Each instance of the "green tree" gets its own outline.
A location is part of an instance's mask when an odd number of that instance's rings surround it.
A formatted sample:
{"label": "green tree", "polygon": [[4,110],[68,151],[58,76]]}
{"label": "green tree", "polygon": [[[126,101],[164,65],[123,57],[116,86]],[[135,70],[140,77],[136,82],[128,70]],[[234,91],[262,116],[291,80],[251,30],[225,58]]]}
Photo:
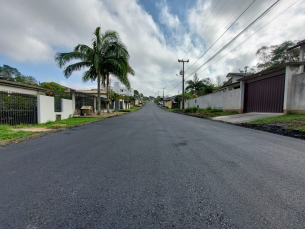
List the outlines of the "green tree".
{"label": "green tree", "polygon": [[23,76],[22,75],[18,70],[17,68],[14,68],[8,65],[3,65],[3,67],[0,66],[0,77],[1,79],[11,81],[15,81],[15,78],[19,76]]}
{"label": "green tree", "polygon": [[138,90],[134,90],[134,94],[139,95],[139,94]]}
{"label": "green tree", "polygon": [[[134,73],[128,63],[128,53],[126,49],[122,49],[123,45],[118,36],[117,32],[109,30],[102,34],[100,31],[100,27],[96,27],[94,34],[95,36],[92,43],[92,48],[86,45],[80,44],[75,47],[73,52],[67,53],[57,53],[55,57],[56,62],[60,68],[64,67],[68,61],[75,60],[80,60],[82,61],[67,66],[64,70],[64,76],[67,78],[71,76],[74,71],[80,70],[83,68],[89,68],[83,75],[83,81],[86,82],[90,80],[93,81],[97,79],[98,89],[98,115],[101,111],[101,100],[100,93],[101,79],[104,86],[105,86],[105,79],[107,79],[107,88],[109,87],[109,75],[110,73],[117,77],[126,87],[130,88],[129,82],[127,77],[127,73]],[[109,90],[107,89],[107,104],[108,112],[109,110]]]}
{"label": "green tree", "polygon": [[[190,93],[185,92],[184,94],[184,98],[187,100],[192,98],[192,94]],[[176,96],[175,97],[174,101],[178,103],[181,101],[182,101],[182,94]]]}
{"label": "green tree", "polygon": [[185,82],[189,85],[186,87],[186,91],[196,96],[200,96],[206,94],[211,93],[214,89],[215,88],[210,79],[208,78],[200,80],[197,75],[197,73],[195,73],[193,80],[189,80]]}
{"label": "green tree", "polygon": [[264,46],[257,50],[256,54],[259,58],[259,61],[257,65],[258,70],[262,70],[281,65],[287,62],[292,61],[298,61],[300,51],[299,49],[295,49],[288,51],[286,51],[288,48],[293,46],[297,43],[296,42],[290,41],[286,41],[281,44],[268,46]]}
{"label": "green tree", "polygon": [[61,91],[65,91],[66,89],[61,86],[60,84],[53,82],[44,82],[40,84],[41,87],[53,90]]}

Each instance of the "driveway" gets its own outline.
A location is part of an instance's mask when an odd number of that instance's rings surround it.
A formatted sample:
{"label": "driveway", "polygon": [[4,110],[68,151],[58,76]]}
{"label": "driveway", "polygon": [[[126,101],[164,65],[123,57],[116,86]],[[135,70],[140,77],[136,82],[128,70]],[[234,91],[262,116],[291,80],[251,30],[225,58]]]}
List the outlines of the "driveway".
{"label": "driveway", "polygon": [[275,117],[283,115],[283,113],[258,113],[252,112],[254,113],[245,113],[233,115],[225,116],[220,116],[212,118],[212,120],[220,121],[224,122],[237,124],[240,123],[246,123],[252,121],[256,121],[254,120],[269,118],[271,117]]}
{"label": "driveway", "polygon": [[0,148],[0,228],[304,228],[305,210],[305,165],[305,141],[253,130],[219,122],[176,114],[161,109],[149,101],[141,110],[122,116],[59,132],[22,143]]}

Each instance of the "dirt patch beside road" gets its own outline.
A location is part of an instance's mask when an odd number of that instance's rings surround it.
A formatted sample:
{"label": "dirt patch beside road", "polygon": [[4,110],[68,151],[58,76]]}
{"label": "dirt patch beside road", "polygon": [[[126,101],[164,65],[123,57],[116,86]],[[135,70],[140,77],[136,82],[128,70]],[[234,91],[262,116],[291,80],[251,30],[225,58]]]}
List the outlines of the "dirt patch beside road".
{"label": "dirt patch beside road", "polygon": [[[290,125],[296,125],[296,123],[290,123],[274,122],[276,123],[272,123],[254,124],[246,123],[240,124],[236,124],[240,126],[258,130],[264,131],[280,135],[292,137],[300,139],[305,140],[305,132],[303,132],[297,129],[291,127],[293,126]],[[296,121],[298,120],[294,120],[292,121]]]}

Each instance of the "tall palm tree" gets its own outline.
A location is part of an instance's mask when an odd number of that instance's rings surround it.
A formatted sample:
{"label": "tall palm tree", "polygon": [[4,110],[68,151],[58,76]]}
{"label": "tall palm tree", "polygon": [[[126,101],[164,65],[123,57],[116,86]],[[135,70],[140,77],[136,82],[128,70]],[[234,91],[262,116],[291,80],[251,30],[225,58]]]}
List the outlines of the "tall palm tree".
{"label": "tall palm tree", "polygon": [[110,101],[109,96],[110,92],[109,83],[109,78],[110,74],[115,77],[122,83],[126,86],[129,91],[130,87],[130,83],[128,78],[128,74],[134,75],[135,74],[134,70],[130,67],[129,63],[129,59],[130,57],[126,47],[121,41],[118,35],[117,36],[116,42],[112,45],[111,49],[112,59],[110,57],[103,67],[103,71],[107,80],[107,112],[109,112],[109,103]]}
{"label": "tall palm tree", "polygon": [[[105,79],[109,77],[109,72],[113,74],[119,74],[118,77],[119,80],[124,76],[122,83],[124,84],[127,83],[127,87],[130,87],[127,75],[126,65],[129,66],[128,61],[129,56],[125,58],[127,62],[127,65],[124,61],[122,64],[122,54],[116,47],[121,44],[121,42],[117,33],[117,32],[109,30],[102,34],[101,35],[100,28],[101,27],[97,27],[94,33],[95,37],[92,42],[92,48],[86,45],[80,44],[75,47],[73,52],[67,53],[57,53],[55,57],[56,62],[60,68],[64,67],[68,61],[75,60],[77,59],[82,61],[68,66],[64,69],[64,76],[67,78],[71,76],[74,71],[80,70],[83,68],[89,68],[83,75],[83,81],[93,80],[92,81],[97,79],[98,93],[98,115],[101,111],[101,102],[100,91],[101,79],[104,86],[105,86]],[[107,91],[108,96],[109,98],[109,94]]]}

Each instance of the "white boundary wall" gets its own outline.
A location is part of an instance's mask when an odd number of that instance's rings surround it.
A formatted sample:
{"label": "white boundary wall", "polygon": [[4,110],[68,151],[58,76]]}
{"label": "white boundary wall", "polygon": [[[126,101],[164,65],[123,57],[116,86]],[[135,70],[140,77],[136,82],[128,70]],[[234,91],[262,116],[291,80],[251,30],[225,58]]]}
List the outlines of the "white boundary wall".
{"label": "white boundary wall", "polygon": [[292,92],[290,104],[290,108],[289,113],[296,113],[305,114],[305,73],[301,73],[303,74],[299,74],[292,76]]}
{"label": "white boundary wall", "polygon": [[186,101],[185,108],[192,107],[197,107],[201,109],[211,108],[213,109],[232,110],[239,111],[241,93],[241,89],[237,89],[229,91],[227,89],[225,90],[216,92],[202,96],[188,100]]}
{"label": "white boundary wall", "polygon": [[55,112],[54,109],[54,97],[46,96],[42,95],[38,95],[37,98],[37,109],[38,119],[38,123],[45,123],[49,121],[55,121],[56,119],[56,115],[61,115],[61,119],[65,119],[69,118],[70,114],[72,117],[73,113],[72,100],[62,99],[61,98],[62,108],[62,112]]}

